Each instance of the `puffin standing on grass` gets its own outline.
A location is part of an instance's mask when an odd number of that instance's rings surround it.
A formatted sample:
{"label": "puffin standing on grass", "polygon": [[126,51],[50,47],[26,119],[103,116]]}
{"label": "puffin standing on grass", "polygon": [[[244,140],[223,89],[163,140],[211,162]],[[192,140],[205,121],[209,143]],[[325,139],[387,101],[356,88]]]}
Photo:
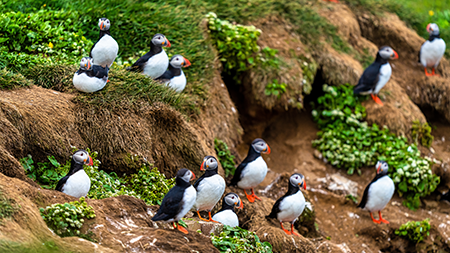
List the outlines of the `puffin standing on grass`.
{"label": "puffin standing on grass", "polygon": [[183,168],[178,171],[176,177],[176,184],[164,197],[160,207],[156,214],[152,219],[154,221],[159,221],[172,222],[174,229],[176,228],[183,233],[188,234],[188,231],[183,227],[178,224],[178,221],[187,214],[194,204],[196,199],[197,193],[194,187],[190,183],[191,180],[195,179],[195,174],[187,169]]}
{"label": "puffin standing on grass", "polygon": [[[231,181],[230,186],[237,186],[243,190],[249,202],[253,203],[255,199],[262,200],[255,195],[253,188],[259,185],[264,179],[267,173],[268,168],[266,163],[262,157],[261,158],[261,153],[270,154],[270,147],[263,139],[257,138],[251,143],[247,156],[237,168],[234,175],[233,179]],[[247,189],[251,189],[251,195],[248,195],[246,191]]]}
{"label": "puffin standing on grass", "polygon": [[104,88],[104,87],[108,81],[108,75],[109,69],[108,67],[104,67],[97,65],[93,65],[91,57],[83,57],[80,62],[80,69],[74,74],[73,79],[73,83],[76,89],[83,92],[90,93],[98,91]]}
{"label": "puffin standing on grass", "polygon": [[[376,165],[377,173],[375,177],[369,184],[365,189],[361,203],[357,206],[370,212],[370,215],[373,221],[378,224],[383,223],[390,224],[387,220],[383,219],[381,215],[381,211],[387,204],[391,199],[393,195],[395,190],[395,186],[393,181],[387,174],[389,168],[387,162],[383,161],[378,161]],[[374,219],[372,212],[377,212],[378,210],[379,216],[379,220]]]}
{"label": "puffin standing on grass", "polygon": [[216,213],[213,217],[213,221],[214,220],[224,225],[229,225],[227,226],[235,227],[239,226],[239,221],[234,209],[236,207],[241,209],[243,208],[243,204],[239,197],[236,193],[228,193],[223,199],[222,205],[222,209]]}
{"label": "puffin standing on grass", "polygon": [[150,46],[150,51],[138,59],[131,67],[127,68],[127,70],[138,72],[142,72],[144,74],[149,76],[154,79],[159,77],[164,74],[167,69],[169,64],[169,60],[167,55],[165,51],[162,47],[170,47],[171,45],[168,39],[162,34],[159,33],[154,35],[151,41]]}
{"label": "puffin standing on grass", "polygon": [[[419,52],[419,61],[424,67],[426,76],[430,76],[439,75],[435,73],[435,69],[438,65],[444,54],[446,49],[446,44],[444,40],[440,37],[440,33],[438,25],[434,23],[427,24],[427,30],[430,35],[428,40],[423,43]],[[427,67],[432,67],[432,72],[430,75],[427,70]]]}
{"label": "puffin standing on grass", "polygon": [[167,86],[171,87],[173,89],[178,92],[182,92],[183,91],[185,87],[187,82],[184,73],[181,68],[190,66],[191,64],[189,60],[180,55],[174,55],[171,59],[170,61],[169,68],[165,73],[156,79],[156,80],[160,80],[162,82]]}
{"label": "puffin standing on grass", "polygon": [[[290,177],[289,182],[288,189],[287,193],[276,201],[274,205],[270,214],[265,218],[275,218],[279,220],[282,230],[288,235],[293,235],[300,236],[294,230],[294,224],[297,219],[302,213],[305,207],[305,199],[300,189],[302,186],[306,191],[306,185],[304,175],[296,173]],[[291,231],[286,230],[283,226],[283,222],[291,222]]]}
{"label": "puffin standing on grass", "polygon": [[[226,185],[225,181],[222,176],[218,175],[218,162],[215,157],[211,156],[206,156],[203,161],[200,168],[201,171],[207,171],[195,182],[194,187],[197,192],[196,200],[193,208],[196,210],[198,215],[201,220],[217,222],[211,218],[211,211],[217,203],[221,198],[225,190]],[[203,219],[199,212],[204,210],[208,211],[209,220]]]}
{"label": "puffin standing on grass", "polygon": [[93,58],[93,65],[99,65],[103,67],[111,67],[114,61],[117,56],[119,48],[118,44],[114,38],[110,34],[110,21],[106,18],[101,18],[98,23],[100,30],[99,40],[95,43],[91,49],[90,53],[90,57]]}
{"label": "puffin standing on grass", "polygon": [[61,179],[56,186],[55,190],[60,191],[66,194],[77,198],[84,197],[88,194],[91,184],[90,178],[86,173],[83,168],[84,164],[91,166],[93,165],[93,161],[86,150],[78,150],[73,154],[70,169],[67,175]]}
{"label": "puffin standing on grass", "polygon": [[378,52],[375,60],[369,67],[365,69],[362,75],[359,80],[358,84],[354,88],[354,93],[355,95],[359,94],[364,95],[370,94],[373,100],[378,104],[382,106],[383,104],[378,95],[379,91],[384,87],[391,77],[392,69],[388,61],[390,59],[398,59],[398,55],[390,46],[385,46],[380,48]]}

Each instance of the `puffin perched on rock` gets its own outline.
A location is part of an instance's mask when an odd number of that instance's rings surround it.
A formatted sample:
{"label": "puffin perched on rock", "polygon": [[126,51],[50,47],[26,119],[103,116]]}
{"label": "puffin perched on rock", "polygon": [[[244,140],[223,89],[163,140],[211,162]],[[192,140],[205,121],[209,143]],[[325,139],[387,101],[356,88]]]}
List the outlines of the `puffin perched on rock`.
{"label": "puffin perched on rock", "polygon": [[[288,189],[287,193],[276,201],[274,205],[270,214],[265,218],[275,218],[279,220],[281,227],[286,234],[300,236],[294,230],[294,224],[297,219],[302,213],[305,207],[305,199],[300,189],[302,186],[306,191],[306,185],[304,175],[296,173],[291,176],[289,180]],[[291,222],[291,230],[290,232],[283,227],[283,222]]]}
{"label": "puffin perched on rock", "polygon": [[[440,33],[438,25],[434,23],[427,24],[427,30],[430,35],[428,40],[423,43],[419,52],[419,61],[424,67],[426,76],[432,76],[437,75],[435,72],[435,68],[437,67],[445,52],[446,48],[446,44],[444,40],[440,37]],[[432,67],[432,72],[430,75],[427,70],[427,67]]]}
{"label": "puffin perched on rock", "polygon": [[90,57],[93,58],[93,65],[99,65],[103,67],[111,67],[114,61],[117,56],[119,48],[118,44],[114,38],[110,34],[110,21],[106,18],[100,18],[98,24],[100,29],[99,40],[95,43],[91,49],[90,53]]}
{"label": "puffin perched on rock", "polygon": [[[375,178],[373,179],[365,189],[361,203],[357,206],[363,209],[368,210],[373,221],[378,224],[383,223],[390,224],[387,220],[383,219],[381,215],[381,211],[388,203],[391,199],[394,193],[395,189],[394,183],[391,178],[387,175],[389,167],[386,161],[378,161],[376,165],[377,171]],[[379,220],[374,219],[372,212],[377,212],[378,210],[379,216]]]}
{"label": "puffin perched on rock", "polygon": [[164,197],[160,207],[156,214],[152,219],[154,221],[159,221],[172,222],[174,229],[176,228],[183,233],[188,234],[188,231],[183,227],[178,224],[178,221],[187,214],[194,204],[196,199],[197,193],[194,187],[190,183],[191,180],[195,179],[195,174],[187,169],[183,168],[178,171],[176,177],[176,184]]}
{"label": "puffin perched on rock", "polygon": [[393,59],[398,59],[398,55],[390,46],[385,46],[380,48],[378,52],[375,60],[369,67],[365,69],[362,75],[359,80],[358,84],[354,88],[354,95],[360,94],[364,95],[371,94],[372,99],[379,105],[383,105],[382,101],[379,99],[378,94],[380,90],[384,87],[391,77],[392,69],[388,61],[388,60]]}
{"label": "puffin perched on rock", "polygon": [[164,74],[167,69],[169,64],[169,60],[167,55],[165,51],[162,47],[170,47],[171,45],[168,39],[162,34],[159,33],[154,35],[151,41],[150,47],[150,51],[138,59],[131,67],[127,68],[127,70],[138,72],[142,72],[144,74],[149,76],[154,79],[159,77]]}
{"label": "puffin perched on rock", "polygon": [[76,89],[83,92],[90,93],[98,91],[104,88],[104,87],[108,81],[108,76],[109,68],[106,66],[105,68],[101,66],[92,64],[92,59],[89,57],[83,57],[80,62],[80,69],[74,74],[73,79],[73,83]]}
{"label": "puffin perched on rock", "polygon": [[[247,156],[237,168],[234,175],[233,179],[231,181],[230,186],[237,186],[243,190],[248,200],[252,203],[256,200],[254,199],[262,200],[255,195],[253,188],[259,185],[264,179],[267,173],[268,168],[266,163],[262,157],[260,153],[270,154],[270,146],[263,140],[257,137],[251,144]],[[247,189],[251,189],[251,195],[248,195],[246,191]]]}
{"label": "puffin perched on rock", "polygon": [[84,197],[87,195],[90,189],[91,183],[89,176],[86,173],[83,168],[84,164],[91,166],[93,165],[93,161],[86,150],[78,150],[73,154],[70,169],[67,175],[61,179],[56,186],[55,190],[60,191],[66,194],[77,198]]}
{"label": "puffin perched on rock", "polygon": [[223,199],[222,205],[222,209],[215,214],[212,219],[224,225],[229,225],[227,226],[235,227],[239,226],[239,221],[234,209],[236,207],[241,209],[243,208],[243,204],[239,197],[236,193],[228,193]]}
{"label": "puffin perched on rock", "polygon": [[165,84],[165,85],[170,87],[178,92],[182,92],[183,91],[185,87],[187,82],[184,73],[181,68],[190,66],[191,64],[189,60],[180,55],[175,55],[171,58],[168,70],[162,75],[155,80],[159,80]]}
{"label": "puffin perched on rock", "polygon": [[[200,168],[201,171],[207,171],[195,182],[194,187],[197,191],[197,195],[195,203],[193,207],[197,212],[200,219],[206,221],[210,221],[217,222],[211,218],[211,211],[213,208],[221,198],[225,190],[226,185],[225,181],[222,176],[218,175],[218,162],[215,157],[211,156],[206,156],[203,161]],[[209,220],[203,219],[199,212],[204,210],[208,211]]]}

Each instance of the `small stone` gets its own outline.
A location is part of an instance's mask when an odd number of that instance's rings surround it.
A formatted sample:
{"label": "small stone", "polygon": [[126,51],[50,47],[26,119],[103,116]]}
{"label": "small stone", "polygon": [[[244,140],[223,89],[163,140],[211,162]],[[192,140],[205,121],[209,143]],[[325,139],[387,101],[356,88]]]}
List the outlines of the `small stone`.
{"label": "small stone", "polygon": [[314,156],[315,157],[320,160],[323,158],[322,154],[317,150],[315,149],[313,154]]}

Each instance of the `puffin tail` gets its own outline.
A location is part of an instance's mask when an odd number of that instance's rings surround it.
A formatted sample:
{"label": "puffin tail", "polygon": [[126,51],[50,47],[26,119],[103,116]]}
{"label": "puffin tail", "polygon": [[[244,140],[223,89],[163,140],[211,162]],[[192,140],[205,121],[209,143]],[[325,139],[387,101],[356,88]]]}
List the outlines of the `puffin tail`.
{"label": "puffin tail", "polygon": [[155,221],[157,221],[166,220],[170,218],[168,214],[162,213],[158,213],[150,220]]}
{"label": "puffin tail", "polygon": [[364,87],[364,85],[359,83],[354,87],[353,92],[354,93],[352,94],[357,95],[363,92],[367,91],[366,87]]}

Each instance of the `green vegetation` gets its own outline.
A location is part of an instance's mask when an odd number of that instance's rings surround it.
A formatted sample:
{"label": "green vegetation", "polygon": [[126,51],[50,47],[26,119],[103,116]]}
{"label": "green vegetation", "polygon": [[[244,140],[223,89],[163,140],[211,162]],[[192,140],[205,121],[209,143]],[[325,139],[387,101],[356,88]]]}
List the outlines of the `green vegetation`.
{"label": "green vegetation", "polygon": [[7,197],[7,196],[4,195],[0,188],[0,225],[3,225],[3,220],[9,218],[11,218],[14,214],[20,207],[21,206],[17,205],[15,200]]}
{"label": "green vegetation", "polygon": [[265,89],[265,94],[268,96],[274,95],[280,98],[281,94],[285,93],[286,91],[286,84],[284,83],[279,84],[278,81],[279,80],[274,79],[272,83],[267,84],[267,85]]}
{"label": "green vegetation", "polygon": [[330,164],[339,168],[345,168],[348,174],[353,174],[355,170],[360,174],[360,167],[373,166],[379,160],[385,160],[390,166],[389,174],[396,185],[397,192],[405,198],[404,205],[411,209],[417,209],[420,205],[420,198],[428,195],[435,190],[440,181],[439,177],[432,173],[431,168],[432,163],[429,158],[422,158],[415,144],[409,144],[406,138],[394,135],[386,127],[380,128],[375,124],[368,126],[367,122],[362,121],[365,116],[365,108],[361,105],[360,98],[353,96],[352,86],[347,84],[336,87],[325,85],[323,87],[324,95],[318,98],[315,108],[312,112],[314,118],[321,130],[318,134],[318,139],[313,142],[313,146],[319,150]]}
{"label": "green vegetation", "polygon": [[235,158],[231,153],[229,149],[229,148],[225,142],[216,138],[215,138],[214,142],[215,146],[215,150],[217,154],[218,159],[222,166],[225,172],[225,177],[227,177],[231,175],[234,175],[236,169],[234,159]]}
{"label": "green vegetation", "polygon": [[2,252],[15,253],[60,253],[61,251],[54,241],[50,240],[45,241],[43,242],[27,243],[23,243],[6,240],[1,240],[0,238],[0,251]]}
{"label": "green vegetation", "polygon": [[430,230],[431,226],[429,222],[429,218],[426,219],[422,221],[410,221],[406,223],[401,225],[400,228],[395,231],[395,234],[400,236],[405,237],[409,240],[415,243],[418,243],[422,241],[427,237],[430,235]]}
{"label": "green vegetation", "polygon": [[[150,169],[151,165],[149,166],[143,165],[136,174],[120,177],[114,172],[109,173],[99,170],[100,162],[97,158],[99,152],[90,152],[90,149],[87,150],[93,160],[93,166],[83,166],[91,181],[91,187],[87,196],[92,199],[100,199],[124,195],[133,196],[143,200],[149,205],[160,204],[164,196],[174,184],[175,179],[166,179],[164,175],[159,172],[156,168]],[[63,165],[59,164],[53,156],[48,156],[49,162],[38,162],[36,167],[30,155],[20,160],[28,176],[36,182],[42,187],[48,189],[55,189],[59,180],[67,174],[70,169],[70,159]]]}
{"label": "green vegetation", "polygon": [[25,78],[22,74],[18,73],[14,73],[4,68],[2,70],[0,66],[0,89],[14,89],[20,87],[27,87],[32,85],[33,83],[32,81]]}
{"label": "green vegetation", "polygon": [[229,226],[224,226],[222,232],[217,236],[211,233],[211,239],[214,246],[219,249],[220,252],[243,252],[241,253],[247,252],[272,253],[272,245],[268,242],[261,242],[257,235],[253,232],[248,231],[238,227],[233,228]]}
{"label": "green vegetation", "polygon": [[432,130],[428,123],[421,124],[418,120],[414,121],[412,127],[411,132],[411,136],[415,144],[416,144],[417,146],[420,139],[420,144],[425,147],[430,148],[432,143],[434,139],[434,136],[430,135]]}
{"label": "green vegetation", "polygon": [[57,234],[62,237],[73,236],[79,236],[84,238],[88,238],[91,236],[88,234],[81,235],[80,228],[82,227],[85,220],[83,219],[91,219],[95,218],[95,213],[92,207],[87,205],[84,197],[81,197],[79,201],[74,201],[69,203],[59,204],[54,204],[45,208],[40,208],[40,212],[42,217],[49,227]]}

